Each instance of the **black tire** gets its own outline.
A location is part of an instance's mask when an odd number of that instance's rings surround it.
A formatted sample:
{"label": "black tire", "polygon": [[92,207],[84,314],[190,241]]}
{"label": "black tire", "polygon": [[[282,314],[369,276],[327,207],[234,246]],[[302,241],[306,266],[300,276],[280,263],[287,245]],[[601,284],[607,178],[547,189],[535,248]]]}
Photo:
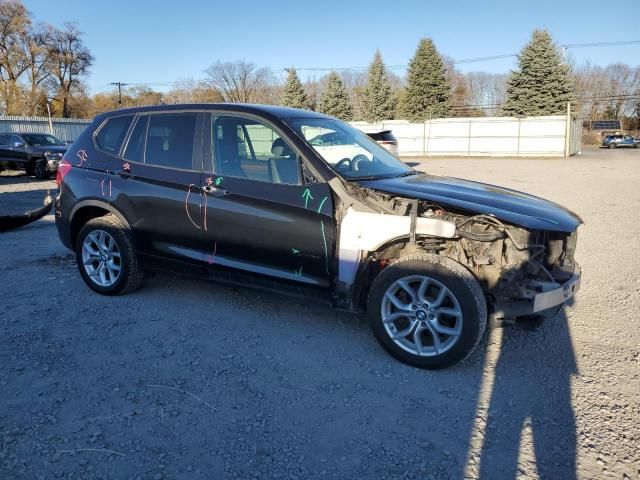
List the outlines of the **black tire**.
{"label": "black tire", "polygon": [[[375,336],[384,349],[396,359],[411,366],[428,369],[440,369],[452,366],[461,362],[469,356],[480,342],[484,334],[487,323],[487,307],[484,295],[478,282],[472,273],[460,264],[450,259],[433,254],[417,254],[398,259],[379,273],[373,283],[368,297],[367,312],[369,322]],[[423,356],[407,351],[392,340],[382,320],[382,302],[388,288],[400,279],[417,275],[429,277],[444,285],[457,299],[462,315],[462,328],[456,342],[447,350],[434,356]]]}
{"label": "black tire", "polygon": [[[143,271],[136,253],[133,234],[115,214],[108,214],[104,216],[92,219],[83,226],[78,235],[75,248],[77,265],[81,275],[87,286],[98,293],[109,296],[126,294],[140,287],[144,276]],[[82,258],[82,246],[87,235],[95,230],[101,230],[105,231],[114,238],[121,256],[121,272],[116,282],[107,288],[93,282],[84,268]]]}
{"label": "black tire", "polygon": [[614,149],[616,148],[616,144],[612,142],[611,141],[608,145],[609,150],[610,149]]}
{"label": "black tire", "polygon": [[50,173],[47,167],[46,160],[36,160],[33,169],[33,173],[36,178],[40,180],[44,180],[50,178]]}

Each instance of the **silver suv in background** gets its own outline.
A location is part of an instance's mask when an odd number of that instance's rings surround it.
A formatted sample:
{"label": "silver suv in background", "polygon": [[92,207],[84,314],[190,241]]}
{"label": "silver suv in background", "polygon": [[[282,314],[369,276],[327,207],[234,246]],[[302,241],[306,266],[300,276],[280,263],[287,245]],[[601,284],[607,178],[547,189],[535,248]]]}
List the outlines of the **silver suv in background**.
{"label": "silver suv in background", "polygon": [[366,134],[384,148],[393,154],[397,156],[398,154],[398,145],[397,138],[393,135],[391,130],[386,129],[384,130],[368,130],[363,132]]}

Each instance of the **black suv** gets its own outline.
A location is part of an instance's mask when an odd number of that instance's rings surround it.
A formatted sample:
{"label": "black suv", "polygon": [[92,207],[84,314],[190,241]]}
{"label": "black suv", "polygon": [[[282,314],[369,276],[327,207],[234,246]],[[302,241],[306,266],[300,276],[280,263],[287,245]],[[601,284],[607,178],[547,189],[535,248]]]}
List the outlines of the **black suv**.
{"label": "black suv", "polygon": [[41,133],[4,133],[0,134],[0,163],[5,168],[25,170],[28,175],[33,175],[39,179],[46,179],[53,173],[57,171],[58,165],[67,149],[67,144],[53,135]]}
{"label": "black suv", "polygon": [[141,284],[144,268],[173,268],[219,280],[321,299],[339,309],[367,313],[374,334],[387,351],[403,362],[423,368],[443,368],[465,359],[479,342],[489,318],[498,322],[556,312],[579,288],[580,269],[573,259],[580,220],[575,214],[549,201],[500,187],[422,173],[412,170],[360,131],[343,122],[317,113],[283,107],[235,104],[151,106],[100,114],[66,153],[58,171],[59,193],[55,202],[57,227],[62,242],[75,252],[80,273],[90,289],[110,296],[132,291]]}

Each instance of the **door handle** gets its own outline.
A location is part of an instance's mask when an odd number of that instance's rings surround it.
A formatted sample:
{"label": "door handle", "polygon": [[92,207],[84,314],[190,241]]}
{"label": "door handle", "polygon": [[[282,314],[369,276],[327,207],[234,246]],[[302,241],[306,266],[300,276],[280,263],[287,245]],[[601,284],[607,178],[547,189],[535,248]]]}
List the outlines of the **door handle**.
{"label": "door handle", "polygon": [[230,194],[229,190],[223,189],[218,187],[212,186],[207,185],[202,187],[203,191],[210,194],[214,196],[225,196]]}
{"label": "door handle", "polygon": [[131,177],[132,176],[130,172],[125,170],[119,170],[115,172],[116,174],[117,175],[121,177],[126,179]]}

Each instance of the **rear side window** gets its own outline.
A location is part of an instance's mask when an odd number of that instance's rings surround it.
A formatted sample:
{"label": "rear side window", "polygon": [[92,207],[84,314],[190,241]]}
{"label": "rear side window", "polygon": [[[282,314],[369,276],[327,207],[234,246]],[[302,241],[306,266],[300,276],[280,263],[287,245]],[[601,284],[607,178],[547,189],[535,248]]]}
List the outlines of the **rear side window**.
{"label": "rear side window", "polygon": [[98,148],[106,152],[116,155],[119,153],[122,142],[127,132],[133,117],[132,115],[127,116],[115,117],[108,120],[102,127],[95,138]]}
{"label": "rear side window", "polygon": [[8,145],[8,143],[9,135],[5,134],[0,134],[0,145]]}
{"label": "rear side window", "polygon": [[384,132],[368,133],[367,135],[374,140],[377,141],[391,142],[396,141],[396,139],[394,135],[389,131],[382,131]]}
{"label": "rear side window", "polygon": [[197,113],[180,113],[178,114],[158,114],[150,115],[146,142],[145,163],[174,168],[185,169],[192,169],[192,161]]}
{"label": "rear side window", "polygon": [[137,162],[144,162],[144,151],[148,120],[148,115],[145,115],[138,118],[128,142],[124,154],[125,159]]}

